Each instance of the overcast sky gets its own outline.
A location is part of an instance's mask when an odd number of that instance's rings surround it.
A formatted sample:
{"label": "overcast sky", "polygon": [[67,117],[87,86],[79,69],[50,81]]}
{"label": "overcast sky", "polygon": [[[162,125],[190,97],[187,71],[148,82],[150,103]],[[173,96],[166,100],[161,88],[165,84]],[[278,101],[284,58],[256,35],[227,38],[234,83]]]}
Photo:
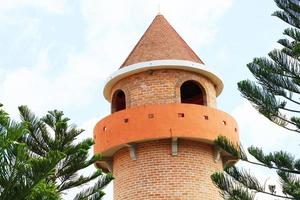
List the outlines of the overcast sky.
{"label": "overcast sky", "polygon": [[[252,144],[263,148],[267,151],[284,149],[296,153],[299,149],[298,141],[296,135],[274,125],[258,114],[247,101],[241,98],[236,85],[238,81],[252,77],[246,66],[254,57],[262,57],[274,48],[279,47],[276,42],[282,35],[283,30],[287,25],[271,15],[277,8],[272,0],[254,0],[250,1],[234,0],[147,0],[107,0],[0,0],[0,102],[4,104],[6,110],[16,119],[18,118],[17,106],[24,104],[28,105],[35,113],[41,116],[47,111],[53,109],[63,110],[73,123],[87,130],[81,137],[92,137],[92,129],[96,122],[104,116],[110,114],[110,105],[103,99],[102,91],[106,78],[113,72],[118,69],[158,12],[159,6],[162,13],[178,32],[194,50],[205,63],[207,67],[212,68],[222,79],[225,85],[224,91],[218,98],[218,107],[234,116],[239,122],[241,142],[246,147]],[[268,178],[268,182],[277,181],[260,168],[255,168],[254,173],[263,178]],[[112,186],[107,191],[106,200],[112,199]],[[256,199],[267,199],[267,197],[258,195]],[[71,199],[72,191],[64,197]]]}

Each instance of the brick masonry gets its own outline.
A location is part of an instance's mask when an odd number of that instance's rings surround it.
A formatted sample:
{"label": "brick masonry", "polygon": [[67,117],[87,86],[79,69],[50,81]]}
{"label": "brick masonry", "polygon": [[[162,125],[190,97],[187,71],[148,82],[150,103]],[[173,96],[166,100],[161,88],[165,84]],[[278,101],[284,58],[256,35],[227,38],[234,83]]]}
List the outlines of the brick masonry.
{"label": "brick masonry", "polygon": [[180,103],[180,87],[184,82],[189,80],[193,80],[197,82],[202,86],[205,91],[206,97],[206,105],[210,107],[216,108],[216,91],[214,86],[212,82],[208,79],[196,73],[187,71],[180,70],[164,69],[159,70],[152,70],[139,73],[126,78],[119,81],[112,89],[111,98],[116,90],[120,89],[124,91],[126,98],[126,108],[130,108],[138,106],[156,104]]}
{"label": "brick masonry", "polygon": [[[116,152],[113,157],[113,174],[115,178],[114,185],[114,200],[139,200],[143,199],[152,200],[216,200],[222,199],[219,194],[218,190],[213,184],[210,178],[211,173],[222,170],[222,161],[215,162],[214,157],[214,150],[212,145],[202,143],[202,142],[180,139],[178,141],[178,156],[171,156],[171,139],[160,140],[145,142],[137,144],[137,160],[131,160],[129,150],[127,146]],[[216,108],[216,91],[213,83],[207,78],[194,72],[174,69],[160,69],[156,70],[151,70],[135,74],[119,81],[112,89],[111,98],[116,90],[121,90],[125,93],[126,101],[126,108],[131,108],[145,105],[158,104],[181,103],[180,87],[186,81],[192,80],[197,82],[201,86],[204,93],[205,103],[208,107]]]}
{"label": "brick masonry", "polygon": [[137,161],[130,158],[128,148],[124,148],[115,153],[113,160],[113,173],[115,178],[114,183],[114,200],[140,200],[144,199],[151,200],[222,200],[217,189],[213,184],[210,178],[211,173],[222,170],[222,161],[214,162],[213,146],[194,141],[184,140],[179,139],[178,144],[178,156],[171,156],[171,140],[164,140],[154,141],[137,144],[136,150],[137,154]]}

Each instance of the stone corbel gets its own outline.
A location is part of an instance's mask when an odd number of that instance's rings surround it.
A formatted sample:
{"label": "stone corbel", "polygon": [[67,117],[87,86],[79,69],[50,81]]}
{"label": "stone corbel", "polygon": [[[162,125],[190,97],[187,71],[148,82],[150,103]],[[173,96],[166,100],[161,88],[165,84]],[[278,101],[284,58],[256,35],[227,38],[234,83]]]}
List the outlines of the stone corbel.
{"label": "stone corbel", "polygon": [[177,156],[178,154],[178,139],[179,138],[175,137],[173,138],[172,139],[172,156]]}
{"label": "stone corbel", "polygon": [[220,162],[221,156],[221,151],[218,147],[214,147],[214,161],[216,164],[219,160]]}
{"label": "stone corbel", "polygon": [[132,143],[125,145],[129,147],[130,158],[133,160],[137,160],[136,151],[136,144]]}

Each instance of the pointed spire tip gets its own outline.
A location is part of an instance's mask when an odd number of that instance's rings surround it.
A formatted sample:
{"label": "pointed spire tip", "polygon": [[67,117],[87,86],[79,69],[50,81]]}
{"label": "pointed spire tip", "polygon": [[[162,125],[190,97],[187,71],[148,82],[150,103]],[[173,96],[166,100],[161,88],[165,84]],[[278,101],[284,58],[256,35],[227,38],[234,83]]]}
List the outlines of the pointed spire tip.
{"label": "pointed spire tip", "polygon": [[162,15],[161,10],[161,5],[159,3],[158,8],[158,14],[156,15]]}

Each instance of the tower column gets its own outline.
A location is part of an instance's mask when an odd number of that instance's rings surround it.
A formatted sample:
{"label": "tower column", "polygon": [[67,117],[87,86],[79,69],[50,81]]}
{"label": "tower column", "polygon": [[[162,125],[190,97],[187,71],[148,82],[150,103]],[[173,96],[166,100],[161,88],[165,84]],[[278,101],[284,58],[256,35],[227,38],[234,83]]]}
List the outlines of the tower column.
{"label": "tower column", "polygon": [[170,138],[161,140],[139,143],[136,148],[137,152],[137,160],[131,160],[128,148],[122,148],[114,154],[113,164],[113,173],[115,178],[114,183],[114,200],[139,200],[143,199],[152,200],[197,200],[201,199],[210,200],[215,200],[222,199],[218,192],[218,189],[211,183],[210,175],[215,172],[222,170],[223,165],[221,160],[214,162],[214,150],[212,146],[199,142],[182,139],[178,140],[178,156],[172,156]]}
{"label": "tower column", "polygon": [[218,110],[216,100],[223,87],[222,80],[211,71],[185,42],[162,15],[157,15],[147,30],[119,69],[110,76],[104,87],[104,96],[111,104],[111,114],[99,121],[96,125],[94,131],[95,142],[94,153],[102,153],[103,159],[95,164],[105,172],[112,172],[114,177],[114,200],[221,200],[218,190],[213,184],[209,176],[217,171],[221,171],[228,162],[236,162],[235,158],[215,148],[213,142],[220,135],[225,136],[233,142],[238,142],[238,126],[234,118],[222,111]]}

